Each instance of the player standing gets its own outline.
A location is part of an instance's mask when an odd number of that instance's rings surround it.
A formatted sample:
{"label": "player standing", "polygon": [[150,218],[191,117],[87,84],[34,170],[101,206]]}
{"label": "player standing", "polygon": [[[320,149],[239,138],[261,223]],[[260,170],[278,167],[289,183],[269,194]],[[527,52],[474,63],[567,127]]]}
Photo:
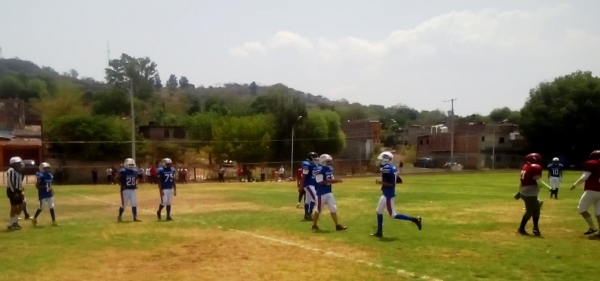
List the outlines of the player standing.
{"label": "player standing", "polygon": [[298,202],[296,206],[298,208],[300,208],[302,201],[303,197],[305,200],[305,192],[302,186],[302,181],[303,169],[301,166],[297,171],[297,180],[298,198]]}
{"label": "player standing", "polygon": [[317,205],[317,210],[314,215],[312,230],[319,230],[317,225],[320,213],[321,213],[324,205],[327,205],[337,231],[346,230],[348,226],[339,225],[337,214],[337,209],[332,191],[332,184],[343,182],[339,179],[334,179],[333,172],[333,160],[331,156],[327,154],[322,154],[319,162],[320,166],[315,169],[315,180],[317,184],[316,188],[317,200],[316,207]]}
{"label": "player standing", "polygon": [[158,219],[161,220],[161,215],[162,209],[166,206],[167,217],[166,220],[168,221],[172,221],[171,214],[171,207],[173,199],[173,196],[176,196],[176,183],[174,179],[175,173],[176,171],[174,167],[172,167],[172,160],[169,158],[164,158],[162,162],[163,166],[157,169],[158,178],[159,178],[158,184],[161,197],[161,202],[158,209],[157,214]]}
{"label": "player standing", "polygon": [[558,192],[560,183],[562,180],[563,165],[560,163],[559,158],[555,157],[556,158],[553,158],[551,163],[547,166],[548,170],[548,176],[549,184],[552,189],[550,191],[550,198],[555,197],[553,198],[557,199]]}
{"label": "player standing", "polygon": [[7,172],[7,196],[10,202],[11,207],[10,214],[9,222],[7,228],[10,230],[18,230],[22,228],[18,223],[19,218],[18,217],[22,211],[24,198],[23,191],[23,184],[22,186],[23,177],[24,161],[19,157],[12,157],[9,161],[10,167]]}
{"label": "player standing", "polygon": [[35,227],[37,224],[37,218],[42,211],[45,204],[49,209],[52,221],[52,225],[57,226],[59,225],[56,221],[54,206],[54,200],[53,198],[54,192],[52,188],[53,179],[53,175],[51,173],[51,167],[48,163],[44,162],[39,165],[39,171],[36,175],[37,181],[36,186],[38,190],[38,196],[40,204],[33,218],[32,223]]}
{"label": "player standing", "polygon": [[316,198],[315,191],[316,182],[314,174],[314,169],[318,167],[319,155],[314,152],[310,152],[307,157],[307,158],[302,164],[302,186],[305,193],[305,203],[304,207],[305,211],[304,219],[312,221],[312,214],[314,209],[315,203]]}
{"label": "player standing", "polygon": [[543,168],[539,165],[542,161],[541,156],[537,153],[530,153],[525,158],[526,162],[522,168],[520,176],[520,186],[519,193],[515,194],[515,199],[523,199],[525,206],[525,211],[518,232],[523,235],[530,235],[525,229],[526,225],[530,219],[533,219],[533,233],[537,236],[541,236],[538,223],[539,223],[541,203],[538,199],[541,184],[549,189],[552,188],[541,180]]}
{"label": "player standing", "polygon": [[134,222],[142,222],[137,217],[137,200],[136,196],[137,182],[137,170],[135,161],[131,157],[124,160],[121,168],[116,175],[116,182],[120,183],[121,195],[121,205],[119,209],[119,213],[118,220],[120,223],[122,220],[122,215],[128,202],[132,207],[133,219]]}
{"label": "player standing", "polygon": [[413,217],[403,214],[397,214],[394,207],[395,189],[397,178],[397,168],[391,164],[393,160],[393,154],[389,152],[383,152],[377,158],[380,166],[380,170],[382,178],[381,181],[381,186],[382,196],[381,196],[376,209],[377,219],[377,232],[370,235],[377,237],[383,237],[383,214],[384,210],[387,210],[390,216],[395,219],[411,221],[421,230],[422,228],[422,221],[421,217]]}
{"label": "player standing", "polygon": [[591,215],[588,211],[589,207],[593,205],[594,206],[596,218],[599,225],[600,225],[600,150],[595,150],[590,155],[588,160],[584,163],[582,176],[572,185],[570,189],[573,190],[584,181],[584,192],[580,199],[579,203],[578,210],[581,215],[588,224],[589,230],[584,233],[584,235],[593,234],[599,230],[594,225]]}

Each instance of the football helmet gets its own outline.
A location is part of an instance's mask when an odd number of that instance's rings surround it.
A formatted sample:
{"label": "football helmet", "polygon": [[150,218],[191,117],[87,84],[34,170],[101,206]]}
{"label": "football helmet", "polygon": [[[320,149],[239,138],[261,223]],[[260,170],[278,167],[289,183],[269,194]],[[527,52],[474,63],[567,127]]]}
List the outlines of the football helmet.
{"label": "football helmet", "polygon": [[332,157],[328,154],[322,154],[319,158],[319,163],[320,165],[325,166],[331,167],[333,165],[333,161]]}
{"label": "football helmet", "polygon": [[539,164],[543,161],[542,160],[541,156],[537,153],[531,153],[527,155],[525,159],[527,163],[532,164]]}
{"label": "football helmet", "polygon": [[592,154],[589,155],[589,159],[594,160],[600,160],[600,150],[596,150],[590,153]]}
{"label": "football helmet", "polygon": [[132,170],[136,169],[136,165],[135,160],[131,158],[128,158],[124,160],[123,167],[126,169]]}
{"label": "football helmet", "polygon": [[23,168],[24,170],[25,164],[21,157],[16,156],[18,157],[14,157],[10,158],[9,163],[10,161],[10,166],[14,169],[18,171],[21,171]]}
{"label": "football helmet", "polygon": [[168,168],[172,167],[173,162],[172,161],[170,158],[164,158],[162,161],[162,163],[163,167],[167,167]]}
{"label": "football helmet", "polygon": [[51,172],[51,167],[49,163],[45,162],[44,162],[42,163],[41,163],[39,167],[39,171],[40,173],[44,173],[47,174]]}
{"label": "football helmet", "polygon": [[307,161],[308,161],[314,164],[319,164],[319,155],[315,152],[309,152],[307,156]]}
{"label": "football helmet", "polygon": [[559,162],[560,161],[558,157],[554,157],[552,160],[552,162]]}
{"label": "football helmet", "polygon": [[387,152],[382,152],[377,158],[377,160],[380,166],[387,165],[385,164],[390,164],[393,160],[394,157],[392,153],[385,151]]}

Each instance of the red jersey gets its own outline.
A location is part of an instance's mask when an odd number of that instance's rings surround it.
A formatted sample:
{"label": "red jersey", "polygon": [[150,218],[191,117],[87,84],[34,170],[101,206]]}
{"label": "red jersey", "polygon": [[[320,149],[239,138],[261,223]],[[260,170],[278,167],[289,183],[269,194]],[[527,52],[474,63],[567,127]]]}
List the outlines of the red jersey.
{"label": "red jersey", "polygon": [[303,171],[302,167],[300,167],[297,171],[297,180],[299,181],[302,177]]}
{"label": "red jersey", "polygon": [[600,192],[600,161],[596,160],[589,160],[584,163],[583,167],[583,171],[591,173],[591,174],[585,182],[584,186],[584,190],[589,190],[596,191]]}
{"label": "red jersey", "polygon": [[530,164],[526,163],[528,164],[524,164],[521,171],[520,184],[521,187],[532,186],[537,185],[537,181],[534,178],[537,176],[541,177],[542,176],[542,172],[543,170],[541,166],[537,164]]}

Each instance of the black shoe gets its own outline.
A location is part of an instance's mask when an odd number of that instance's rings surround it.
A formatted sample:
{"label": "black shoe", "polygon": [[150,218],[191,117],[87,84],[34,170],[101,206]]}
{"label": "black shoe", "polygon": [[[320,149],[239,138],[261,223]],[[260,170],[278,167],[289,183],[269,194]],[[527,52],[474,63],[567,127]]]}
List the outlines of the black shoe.
{"label": "black shoe", "polygon": [[342,225],[336,225],[336,231],[342,231],[347,229],[349,227]]}
{"label": "black shoe", "polygon": [[310,216],[306,215],[304,217],[305,222],[306,221],[312,221],[313,220]]}
{"label": "black shoe", "polygon": [[534,228],[532,231],[535,236],[541,236],[541,233],[539,229],[538,228]]}
{"label": "black shoe", "polygon": [[522,235],[527,236],[531,235],[524,229],[518,229],[518,230],[517,232]]}
{"label": "black shoe", "polygon": [[413,218],[412,222],[417,226],[420,231],[422,228],[422,218],[420,217],[415,217],[417,218]]}
{"label": "black shoe", "polygon": [[382,238],[383,236],[382,231],[378,231],[375,233],[370,234],[370,235],[375,237]]}
{"label": "black shoe", "polygon": [[158,210],[156,214],[159,221],[160,219],[161,221],[161,212],[159,211]]}
{"label": "black shoe", "polygon": [[27,220],[28,220],[32,217],[28,214],[25,214],[25,215],[24,219]]}
{"label": "black shoe", "polygon": [[598,231],[599,230],[591,229],[592,228],[588,229],[585,233],[584,231],[584,235],[589,235],[594,233]]}
{"label": "black shoe", "polygon": [[318,231],[319,230],[318,226],[313,224],[311,228],[313,231]]}
{"label": "black shoe", "polygon": [[166,217],[168,218],[165,220],[169,221],[173,221],[174,220],[170,217]]}

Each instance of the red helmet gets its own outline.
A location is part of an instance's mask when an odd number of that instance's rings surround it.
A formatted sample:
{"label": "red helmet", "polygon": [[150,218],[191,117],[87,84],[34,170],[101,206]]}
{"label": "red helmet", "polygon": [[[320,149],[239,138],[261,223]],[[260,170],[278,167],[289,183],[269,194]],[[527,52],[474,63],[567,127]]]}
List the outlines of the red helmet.
{"label": "red helmet", "polygon": [[542,162],[542,160],[541,156],[537,153],[531,153],[527,155],[525,159],[527,163],[532,164],[538,164]]}
{"label": "red helmet", "polygon": [[589,155],[589,159],[598,160],[600,160],[600,150],[596,150],[590,153],[592,154]]}

